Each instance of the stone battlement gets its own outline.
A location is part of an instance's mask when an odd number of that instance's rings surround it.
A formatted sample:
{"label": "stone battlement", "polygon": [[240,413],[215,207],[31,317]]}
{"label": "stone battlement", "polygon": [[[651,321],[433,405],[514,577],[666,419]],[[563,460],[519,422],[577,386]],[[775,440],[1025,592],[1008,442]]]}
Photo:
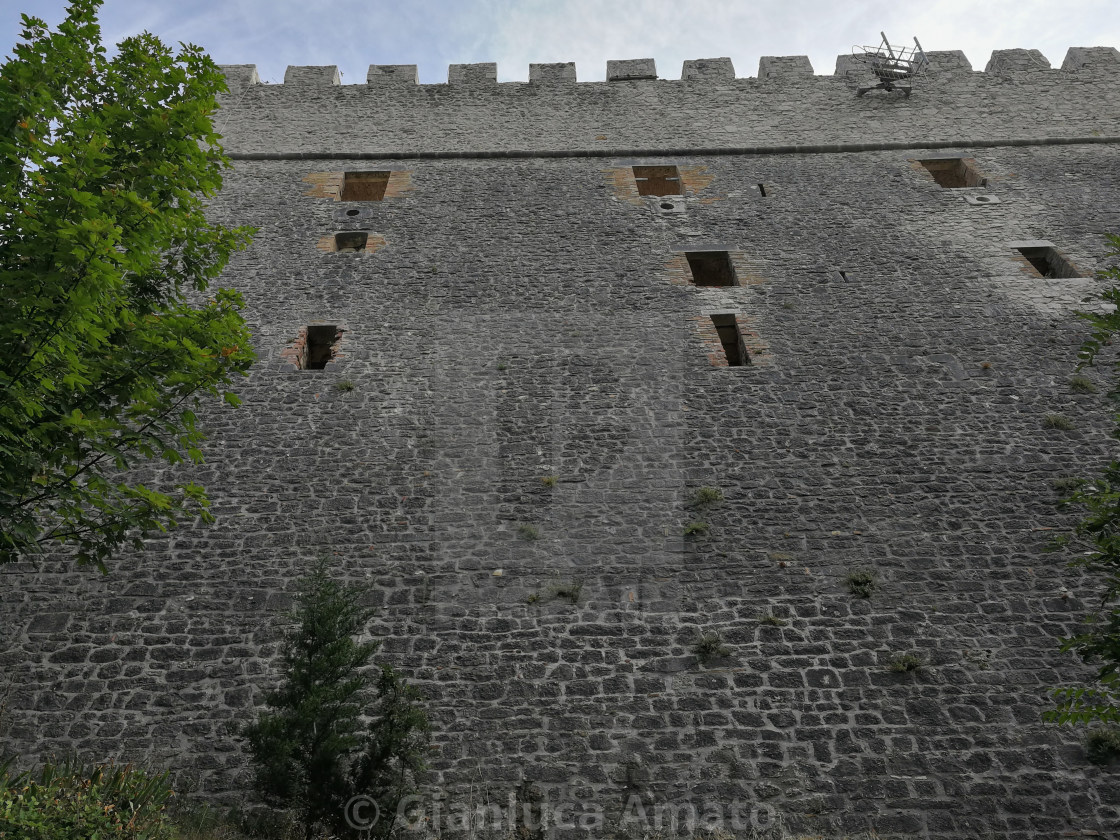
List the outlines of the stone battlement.
{"label": "stone battlement", "polygon": [[[998,77],[1021,73],[1053,70],[1049,61],[1039,50],[1028,49],[994,50],[983,72]],[[1089,71],[1120,72],[1120,53],[1114,47],[1070,47],[1058,72],[1075,73]],[[793,56],[764,56],[760,58],[757,76],[758,81],[790,81],[816,77],[808,56]],[[731,58],[722,57],[690,60],[683,62],[680,81],[723,82],[737,80]],[[288,65],[283,85],[303,87],[342,86],[337,65]],[[635,81],[676,81],[658,77],[654,58],[607,61],[606,82]],[[418,65],[386,65],[370,64],[365,84],[376,88],[418,86]],[[497,85],[497,63],[449,64],[447,84],[480,87]],[[575,85],[578,81],[575,62],[529,64],[529,85]],[[958,74],[976,72],[962,50],[927,52],[934,72]],[[255,64],[223,65],[231,91],[261,83]],[[866,69],[849,54],[837,55],[833,76],[846,78],[852,75],[867,75]],[[520,85],[526,82],[505,82],[501,85]]]}
{"label": "stone battlement", "polygon": [[653,59],[608,62],[607,82],[578,82],[574,64],[533,64],[527,82],[498,83],[496,64],[451,65],[446,84],[418,85],[415,65],[371,65],[365,84],[341,85],[337,66],[287,68],[284,85],[261,84],[254,65],[224,66],[230,89],[217,122],[226,150],[236,158],[286,157],[353,158],[511,156],[637,156],[681,153],[757,153],[898,148],[940,148],[1071,142],[1107,142],[1120,135],[1120,97],[1104,93],[1120,87],[1120,51],[1099,47],[1070,49],[1060,70],[1053,70],[1038,50],[996,50],[983,72],[975,72],[962,51],[928,52],[933,71],[917,79],[913,96],[875,91],[859,98],[854,91],[874,79],[867,68],[848,55],[838,57],[835,75],[815,75],[807,57],[762,57],[757,77],[738,78],[729,58],[684,61],[681,80],[658,80]]}

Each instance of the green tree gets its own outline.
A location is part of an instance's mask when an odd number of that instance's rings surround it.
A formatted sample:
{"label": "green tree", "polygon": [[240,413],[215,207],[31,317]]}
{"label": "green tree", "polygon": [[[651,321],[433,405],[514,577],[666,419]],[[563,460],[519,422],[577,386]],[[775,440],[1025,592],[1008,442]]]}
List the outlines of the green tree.
{"label": "green tree", "polygon": [[[1120,460],[1112,460],[1096,478],[1082,482],[1062,503],[1080,508],[1085,514],[1071,533],[1056,540],[1058,547],[1075,547],[1080,552],[1071,565],[1082,567],[1099,580],[1101,591],[1098,607],[1085,624],[1084,630],[1063,640],[1062,650],[1072,651],[1098,669],[1091,684],[1058,688],[1054,693],[1059,704],[1045,716],[1050,720],[1065,723],[1120,723]],[[1095,365],[1120,331],[1120,266],[1113,264],[1099,274],[1115,284],[1101,294],[1102,312],[1081,314],[1091,325],[1091,332],[1079,351],[1079,369]],[[1115,378],[1106,396],[1114,403],[1120,403],[1120,378]],[[1120,257],[1120,236],[1111,235],[1109,257]],[[1112,437],[1120,440],[1120,413],[1116,413]],[[1114,374],[1120,373],[1120,360],[1113,351],[1111,363]]]}
{"label": "green tree", "polygon": [[10,560],[62,542],[72,547],[79,562],[102,568],[118,547],[138,541],[143,530],[172,528],[183,516],[209,517],[203,488],[189,482],[157,493],[126,472],[147,459],[199,461],[202,436],[194,412],[202,397],[238,401],[227,388],[254,360],[238,294],[227,289],[206,293],[234,250],[246,246],[251,231],[214,225],[204,217],[204,202],[220,188],[222,168],[228,167],[211,122],[225,77],[199,48],[185,44],[175,53],[147,32],[124,40],[113,58],[106,58],[96,17],[101,0],[73,0],[64,22],[52,33],[41,20],[23,16],[23,40],[0,68],[0,560]]}
{"label": "green tree", "polygon": [[354,639],[364,632],[373,611],[360,604],[364,590],[332,580],[325,561],[320,561],[302,581],[293,616],[294,625],[285,636],[282,653],[284,676],[281,686],[265,699],[270,710],[243,731],[256,767],[255,784],[265,803],[293,811],[309,840],[320,826],[340,836],[369,836],[347,821],[347,804],[356,796],[367,797],[377,805],[363,808],[358,816],[365,820],[380,813],[375,825],[365,827],[375,837],[385,837],[391,830],[400,800],[411,791],[415,779],[423,768],[423,752],[428,740],[428,724],[415,689],[407,685],[390,666],[371,664],[379,643]]}

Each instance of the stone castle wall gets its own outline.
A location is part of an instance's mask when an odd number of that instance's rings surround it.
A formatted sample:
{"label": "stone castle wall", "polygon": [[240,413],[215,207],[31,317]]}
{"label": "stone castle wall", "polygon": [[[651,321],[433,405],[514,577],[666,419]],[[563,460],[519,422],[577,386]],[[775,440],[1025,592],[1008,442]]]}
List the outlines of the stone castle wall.
{"label": "stone castle wall", "polygon": [[[576,83],[570,66],[536,65],[528,83],[496,84],[492,65],[452,67],[449,85],[418,85],[408,68],[372,67],[367,85],[337,85],[334,68],[290,68],[284,85],[257,85],[252,68],[226,68],[232,87],[217,121],[235,165],[212,209],[221,220],[260,229],[251,248],[233,259],[223,281],[244,291],[260,357],[234,409],[211,409],[206,464],[195,471],[213,499],[217,525],[185,527],[120,560],[106,579],[56,566],[4,568],[4,744],[32,756],[65,749],[159,762],[203,794],[236,799],[248,784],[244,752],[232,733],[273,685],[276,644],[297,576],[322,552],[336,560],[341,575],[373,584],[384,655],[424,691],[435,726],[428,781],[443,803],[570,804],[552,822],[602,810],[604,825],[549,826],[554,837],[642,836],[657,805],[718,804],[732,833],[732,802],[776,835],[983,838],[1107,837],[1120,830],[1116,769],[1087,764],[1079,732],[1041,723],[1050,688],[1089,673],[1056,645],[1092,606],[1094,590],[1045,545],[1072,522],[1051,483],[1098,468],[1111,454],[1107,405],[1069,387],[1084,326],[1073,314],[1098,288],[1107,231],[1120,231],[1120,55],[1073,49],[1061,71],[1043,68],[1029,51],[1002,51],[978,74],[956,53],[940,53],[912,96],[853,92],[863,79],[842,60],[835,76],[813,76],[804,59],[762,59],[758,78],[737,79],[726,60],[686,63],[682,81],[654,80],[645,64],[615,63],[611,82]],[[690,283],[687,252],[727,251],[738,285],[702,289]],[[633,166],[677,166],[685,195],[663,199],[639,196]],[[335,356],[322,371],[297,369],[309,326],[336,326]],[[389,171],[381,201],[338,201],[343,172]],[[965,158],[984,184],[943,189],[919,160]],[[1081,277],[1043,278],[1017,250],[1049,243]],[[750,365],[728,366],[711,315],[734,315]],[[875,575],[871,598],[853,596],[845,580],[859,570]],[[727,653],[701,662],[695,646],[707,634],[720,636]],[[357,253],[334,248],[336,232],[367,233]],[[901,654],[918,654],[924,667],[897,674],[888,665]],[[695,493],[718,487],[725,501],[697,508]],[[1054,414],[1070,417],[1073,430],[1046,427]]]}

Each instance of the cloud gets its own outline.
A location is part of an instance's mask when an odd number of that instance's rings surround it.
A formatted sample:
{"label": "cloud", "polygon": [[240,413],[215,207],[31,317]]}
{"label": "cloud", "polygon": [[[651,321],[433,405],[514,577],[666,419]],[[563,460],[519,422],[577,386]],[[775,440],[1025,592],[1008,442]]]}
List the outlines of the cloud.
{"label": "cloud", "polygon": [[607,58],[655,57],[662,78],[678,78],[684,59],[731,56],[739,76],[755,75],[760,56],[808,54],[817,73],[832,73],[837,55],[849,53],[853,45],[878,43],[880,30],[886,30],[893,43],[911,45],[915,36],[930,50],[964,49],[976,69],[983,69],[993,49],[1015,47],[1038,48],[1058,67],[1068,46],[1120,45],[1120,31],[1110,0],[1072,0],[1066,4],[1045,0],[994,0],[982,5],[969,0],[942,0],[919,5],[882,2],[835,3],[810,0],[732,5],[721,0],[635,0],[622,4],[583,0],[559,0],[523,2],[491,0],[483,4],[494,27],[488,43],[500,62],[499,73],[506,78],[525,78],[529,62],[575,60],[580,80],[603,79]]}
{"label": "cloud", "polygon": [[[279,83],[288,64],[337,64],[346,83],[363,82],[368,64],[418,64],[422,83],[445,82],[448,63],[498,62],[500,80],[526,80],[530,63],[575,61],[580,80],[603,80],[607,59],[655,57],[661,78],[678,78],[684,59],[730,56],[739,76],[755,75],[761,55],[808,55],[817,73],[832,73],[837,55],[849,52],[853,44],[876,44],[883,29],[895,44],[911,44],[915,35],[928,50],[963,49],[976,69],[983,69],[993,49],[1016,47],[1038,48],[1058,67],[1068,46],[1120,45],[1120,26],[1111,0],[991,0],[983,5],[970,0],[935,0],[917,5],[879,0],[775,0],[736,4],[721,0],[630,0],[624,3],[587,0],[341,0],[106,0],[101,16],[106,41],[113,42],[146,28],[170,43],[189,41],[201,45],[220,63],[256,63],[263,78]],[[63,17],[66,0],[28,0],[25,9],[55,24]],[[18,12],[7,9],[0,13],[0,49],[8,51],[18,35]]]}

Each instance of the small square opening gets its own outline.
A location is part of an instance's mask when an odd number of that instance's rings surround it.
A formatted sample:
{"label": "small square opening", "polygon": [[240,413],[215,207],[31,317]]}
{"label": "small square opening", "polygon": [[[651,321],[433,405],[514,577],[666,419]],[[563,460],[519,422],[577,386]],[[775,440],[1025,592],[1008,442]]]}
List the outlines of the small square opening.
{"label": "small square opening", "polygon": [[639,196],[658,196],[679,195],[683,194],[678,168],[674,165],[666,166],[632,166],[633,173],[638,190]]}
{"label": "small square opening", "polygon": [[313,325],[306,328],[306,339],[301,368],[307,370],[320,370],[325,368],[326,364],[334,358],[335,346],[339,333],[338,327],[334,325]]}
{"label": "small square opening", "polygon": [[712,314],[711,319],[718,335],[729,366],[741,366],[749,364],[749,356],[744,345],[735,314]]}
{"label": "small square opening", "polygon": [[365,231],[350,231],[336,233],[334,238],[335,250],[339,252],[344,252],[357,253],[364,250],[368,239],[368,233]]}
{"label": "small square opening", "polygon": [[1062,255],[1057,249],[1047,246],[1040,246],[1036,247],[1021,247],[1016,249],[1037,273],[1040,277],[1053,279],[1076,278],[1081,276],[1073,266]]}
{"label": "small square opening", "polygon": [[687,252],[686,256],[692,276],[692,283],[697,286],[708,287],[724,287],[737,285],[734,269],[727,251],[711,251],[709,252]]}
{"label": "small square opening", "polygon": [[345,172],[340,190],[340,200],[345,201],[381,201],[384,197],[390,175],[390,171],[359,171],[357,172]]}
{"label": "small square opening", "polygon": [[942,188],[959,188],[985,186],[987,181],[976,170],[969,159],[960,158],[918,160]]}

